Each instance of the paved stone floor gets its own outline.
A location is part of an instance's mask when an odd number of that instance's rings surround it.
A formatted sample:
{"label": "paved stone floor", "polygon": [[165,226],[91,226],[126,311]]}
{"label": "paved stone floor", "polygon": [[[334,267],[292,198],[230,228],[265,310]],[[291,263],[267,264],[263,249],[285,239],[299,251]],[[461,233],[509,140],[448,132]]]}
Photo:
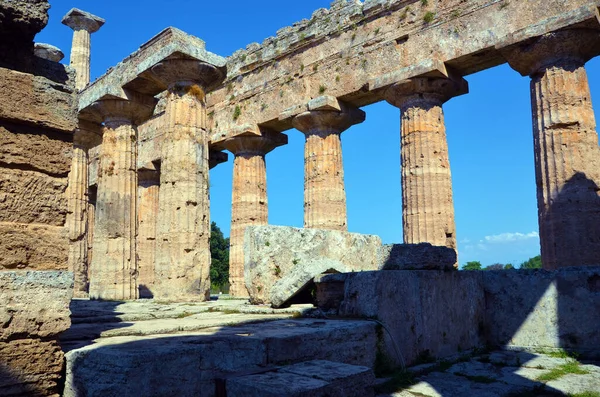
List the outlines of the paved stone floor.
{"label": "paved stone floor", "polygon": [[509,397],[524,396],[551,396],[600,397],[600,363],[588,362],[570,357],[563,352],[529,352],[500,351],[460,359],[455,363],[445,362],[422,365],[408,369],[406,373],[397,375],[395,384],[392,380],[386,385],[380,385],[379,390],[384,392],[377,397],[413,397],[418,396],[435,397],[439,396],[448,397],[468,396],[487,397],[505,396]]}

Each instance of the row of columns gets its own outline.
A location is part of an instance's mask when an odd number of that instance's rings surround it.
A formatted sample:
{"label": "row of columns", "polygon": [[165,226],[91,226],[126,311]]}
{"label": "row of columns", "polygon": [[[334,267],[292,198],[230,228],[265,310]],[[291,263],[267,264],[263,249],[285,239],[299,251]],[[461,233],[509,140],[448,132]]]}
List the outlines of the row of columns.
{"label": "row of columns", "polygon": [[[551,33],[527,43],[500,50],[513,68],[532,79],[531,87],[534,128],[535,159],[542,258],[545,268],[552,269],[561,266],[595,264],[600,245],[598,191],[600,164],[598,141],[584,63],[600,51],[597,31],[578,30]],[[170,60],[155,66],[151,73],[168,87],[159,182],[153,174],[148,200],[157,206],[158,214],[152,241],[154,269],[143,269],[156,297],[175,300],[207,299],[209,290],[210,232],[208,188],[209,153],[206,121],[205,86],[217,77],[213,67],[198,61]],[[451,98],[469,92],[466,80],[451,75],[447,78],[418,77],[392,85],[386,92],[386,100],[401,110],[403,228],[405,244],[427,242],[456,249],[456,241],[451,176],[442,105]],[[144,222],[138,199],[137,141],[136,122],[149,116],[147,108],[128,100],[101,100],[96,107],[104,121],[90,287],[90,297],[106,299],[134,299],[138,297],[136,255],[137,225]],[[341,132],[365,120],[365,112],[335,100],[313,106],[293,119],[293,126],[305,135],[305,168],[304,227],[347,231],[347,219],[341,144]],[[268,220],[265,154],[287,142],[285,135],[264,130],[259,134],[243,134],[225,141],[221,145],[234,154],[230,267],[231,294],[237,296],[247,296],[243,275],[243,231],[248,225],[266,224]],[[80,197],[85,196],[87,155],[78,142],[85,135],[77,132],[71,179],[70,263],[76,272],[76,290],[83,294],[85,258],[86,205]]]}

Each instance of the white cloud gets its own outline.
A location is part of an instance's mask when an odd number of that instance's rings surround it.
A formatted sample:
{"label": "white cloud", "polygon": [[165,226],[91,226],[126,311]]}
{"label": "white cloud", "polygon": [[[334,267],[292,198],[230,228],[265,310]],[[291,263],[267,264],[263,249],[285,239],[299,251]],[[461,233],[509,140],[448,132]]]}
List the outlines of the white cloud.
{"label": "white cloud", "polygon": [[522,241],[532,239],[539,239],[539,233],[534,231],[526,234],[520,233],[504,233],[496,235],[489,236],[485,236],[485,241],[489,243],[505,243],[509,242]]}

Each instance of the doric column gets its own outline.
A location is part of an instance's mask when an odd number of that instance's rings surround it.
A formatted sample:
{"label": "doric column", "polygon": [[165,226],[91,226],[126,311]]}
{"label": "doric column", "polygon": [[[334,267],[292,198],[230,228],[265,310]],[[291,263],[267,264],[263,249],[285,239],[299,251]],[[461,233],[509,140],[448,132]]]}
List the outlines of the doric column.
{"label": "doric column", "polygon": [[137,190],[137,133],[135,125],[138,121],[150,116],[153,109],[130,101],[118,99],[108,99],[94,103],[94,108],[101,113],[105,126],[103,134],[101,157],[99,169],[96,208],[96,218],[94,227],[93,254],[90,272],[90,289],[89,294],[91,299],[122,300],[136,299],[138,297],[136,255],[136,233],[137,219],[136,212]]}
{"label": "doric column", "polygon": [[156,246],[156,225],[158,216],[159,200],[159,171],[155,169],[146,169],[138,171],[138,237],[137,235],[138,276],[139,298],[153,298]]}
{"label": "doric column", "polygon": [[339,102],[335,98],[326,96],[315,99],[309,103],[309,110],[296,116],[293,120],[293,126],[305,134],[305,151],[304,155],[305,163],[304,188],[304,227],[347,231],[346,196],[345,192],[341,142],[341,133],[353,125],[363,122],[366,114],[361,110]]}
{"label": "doric column", "polygon": [[228,139],[220,145],[234,154],[231,227],[230,236],[229,267],[230,294],[237,297],[249,297],[244,280],[244,253],[243,248],[245,227],[253,225],[268,225],[268,204],[265,155],[276,147],[287,144],[287,136],[279,133],[263,130],[260,136],[253,136],[243,135]]}
{"label": "doric column", "polygon": [[67,222],[69,237],[69,253],[68,262],[69,270],[74,273],[74,298],[84,298],[88,296],[88,242],[87,238],[88,216],[88,149],[93,141],[97,139],[92,129],[86,127],[88,123],[80,120],[80,127],[74,132],[72,164],[69,179],[68,199],[69,211]]}
{"label": "doric column", "polygon": [[222,72],[213,66],[197,60],[174,59],[159,63],[152,68],[153,75],[168,85],[164,125],[165,131],[161,148],[161,164],[158,223],[157,224],[157,251],[155,261],[154,297],[162,300],[183,301],[209,300],[210,296],[210,264],[209,163],[208,134],[206,124],[206,113],[205,90],[208,85],[222,78]]}
{"label": "doric column", "polygon": [[600,255],[600,161],[600,151],[598,147],[598,137],[586,71],[583,64],[600,52],[600,33],[596,30],[574,29],[547,34],[529,41],[504,48],[502,52],[512,68],[525,76],[531,76],[531,92],[539,229],[543,267],[548,270],[571,266],[598,265]]}
{"label": "doric column", "polygon": [[76,70],[76,87],[79,91],[83,89],[90,83],[90,64],[91,52],[90,35],[100,29],[106,21],[101,18],[81,10],[73,8],[63,17],[62,22],[64,25],[68,26],[74,30],[70,61],[70,66]]}
{"label": "doric column", "polygon": [[452,97],[466,93],[468,89],[467,83],[463,79],[441,78],[423,78],[411,79],[394,85],[388,89],[386,94],[388,102],[401,109],[401,162],[403,214],[403,235],[405,244],[416,244],[426,242],[439,246],[445,246],[456,249],[456,240],[451,175],[442,104]]}

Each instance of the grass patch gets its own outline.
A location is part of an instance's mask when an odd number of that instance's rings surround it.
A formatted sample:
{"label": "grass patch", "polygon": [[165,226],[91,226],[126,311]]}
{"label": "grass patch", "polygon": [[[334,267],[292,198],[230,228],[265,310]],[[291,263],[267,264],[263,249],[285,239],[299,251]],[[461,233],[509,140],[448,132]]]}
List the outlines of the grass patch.
{"label": "grass patch", "polygon": [[185,318],[193,315],[196,313],[192,313],[185,311],[183,312],[178,314],[176,317],[178,319]]}
{"label": "grass patch", "polygon": [[222,312],[225,314],[239,314],[240,312],[240,310],[236,309],[224,309]]}
{"label": "grass patch", "polygon": [[558,379],[563,376],[569,374],[589,374],[589,372],[581,368],[581,364],[575,360],[570,360],[570,361],[557,367],[552,369],[546,373],[541,375],[536,379],[539,381],[546,382]]}
{"label": "grass patch", "polygon": [[425,23],[429,23],[433,21],[435,17],[435,13],[434,13],[430,11],[424,15],[423,19]]}

